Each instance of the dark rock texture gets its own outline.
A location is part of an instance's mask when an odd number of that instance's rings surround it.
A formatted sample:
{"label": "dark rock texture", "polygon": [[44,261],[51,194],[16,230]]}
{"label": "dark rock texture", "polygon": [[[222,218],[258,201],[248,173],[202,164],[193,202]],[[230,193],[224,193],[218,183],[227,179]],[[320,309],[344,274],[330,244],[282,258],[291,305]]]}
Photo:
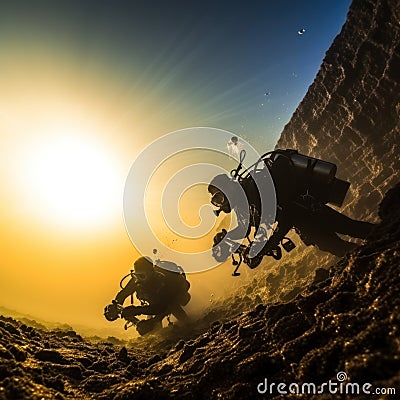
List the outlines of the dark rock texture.
{"label": "dark rock texture", "polygon": [[314,82],[290,121],[285,127],[277,144],[277,148],[295,148],[301,152],[334,162],[338,165],[338,176],[352,182],[351,191],[348,195],[344,210],[348,214],[358,218],[365,218],[374,213],[385,192],[395,184],[400,166],[400,40],[400,2],[396,0],[354,0],[350,8],[346,23],[328,51]]}
{"label": "dark rock texture", "polygon": [[[368,242],[341,260],[326,273],[317,272],[315,281],[292,300],[286,303],[260,304],[250,311],[224,321],[207,322],[207,317],[188,328],[168,327],[160,335],[134,340],[128,348],[109,343],[91,344],[72,332],[45,331],[29,327],[10,318],[0,317],[0,399],[127,399],[250,399],[263,398],[257,391],[257,385],[267,379],[271,383],[311,383],[319,385],[330,380],[337,382],[337,372],[344,371],[348,377],[345,383],[372,384],[371,392],[378,388],[393,388],[400,391],[400,275],[398,269],[400,261],[400,184],[387,194],[379,210],[382,221]],[[304,395],[311,399],[333,399],[356,398],[325,392],[325,395]],[[279,394],[275,387],[268,398],[299,398],[293,394]],[[371,395],[359,394],[356,399],[370,399]]]}

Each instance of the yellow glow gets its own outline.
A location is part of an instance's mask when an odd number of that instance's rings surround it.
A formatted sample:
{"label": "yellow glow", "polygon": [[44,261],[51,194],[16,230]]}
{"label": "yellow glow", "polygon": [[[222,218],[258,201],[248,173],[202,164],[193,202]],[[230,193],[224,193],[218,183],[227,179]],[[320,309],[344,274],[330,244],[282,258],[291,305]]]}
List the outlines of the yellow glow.
{"label": "yellow glow", "polygon": [[[186,115],[161,109],[155,113],[154,106],[159,96],[157,90],[152,94],[145,90],[126,90],[135,85],[134,72],[127,77],[115,72],[115,65],[106,69],[105,64],[84,55],[71,54],[57,42],[57,47],[41,42],[30,43],[7,42],[0,53],[2,72],[0,76],[0,146],[2,153],[0,160],[1,195],[2,201],[0,205],[2,257],[0,268],[0,305],[45,319],[102,329],[96,333],[132,337],[132,331],[124,332],[122,320],[111,324],[103,318],[103,307],[113,299],[118,290],[120,278],[128,272],[134,261],[139,255],[126,234],[122,213],[122,202],[125,179],[132,162],[143,147],[160,135],[182,127],[187,120],[191,120],[190,109]],[[234,281],[229,279],[229,267],[190,276],[192,299],[189,309],[208,302],[211,293],[229,292]],[[212,240],[212,234],[197,242],[177,238],[166,231],[165,242],[179,251],[191,251],[208,248]],[[186,223],[198,223],[198,214],[191,212],[209,200],[207,192],[203,191],[204,199],[188,194],[182,198],[182,217]],[[147,205],[158,228],[160,197],[155,196]],[[193,154],[187,155],[190,162],[202,162],[205,156],[202,152],[196,159]],[[161,183],[170,175],[169,170],[162,176]],[[171,170],[176,171],[177,164],[172,162]]]}
{"label": "yellow glow", "polygon": [[103,223],[112,217],[120,202],[121,190],[119,183],[121,179],[116,163],[108,153],[95,142],[91,142],[85,138],[85,132],[74,131],[37,144],[36,148],[30,150],[30,154],[25,161],[29,167],[27,182],[31,188],[29,192],[37,198],[33,199],[40,212],[66,225],[82,226]]}

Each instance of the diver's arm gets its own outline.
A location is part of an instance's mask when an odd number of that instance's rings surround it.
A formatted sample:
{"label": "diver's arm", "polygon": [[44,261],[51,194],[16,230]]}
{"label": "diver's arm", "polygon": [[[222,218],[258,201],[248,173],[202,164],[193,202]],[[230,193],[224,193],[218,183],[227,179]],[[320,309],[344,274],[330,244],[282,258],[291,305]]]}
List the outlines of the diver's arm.
{"label": "diver's arm", "polygon": [[278,221],[278,224],[274,232],[270,238],[268,240],[265,245],[263,249],[263,252],[267,252],[272,250],[278,246],[283,238],[285,237],[292,227],[293,226],[290,222],[280,220],[282,221]]}
{"label": "diver's arm", "polygon": [[139,314],[150,315],[157,315],[161,314],[166,313],[168,309],[168,305],[169,305],[171,301],[171,296],[164,284],[159,290],[157,294],[157,299],[153,301],[148,305],[138,306],[135,307],[135,315],[141,315]]}
{"label": "diver's arm", "polygon": [[137,313],[136,315],[144,314],[145,315],[157,315],[165,313],[167,310],[167,303],[163,302],[163,303],[159,302],[148,305],[135,307],[135,309]]}
{"label": "diver's arm", "polygon": [[238,226],[230,231],[227,232],[226,237],[233,240],[237,240],[242,239],[249,235],[251,230],[251,224],[250,226],[248,215],[243,215],[237,212],[236,211]]}
{"label": "diver's arm", "polygon": [[247,229],[246,229],[246,225],[239,224],[237,227],[232,230],[227,232],[226,237],[233,240],[237,240],[245,238],[250,232],[250,226],[247,227]]}
{"label": "diver's arm", "polygon": [[136,281],[133,277],[122,290],[118,292],[115,298],[115,301],[120,304],[122,305],[127,297],[133,294],[136,290]]}

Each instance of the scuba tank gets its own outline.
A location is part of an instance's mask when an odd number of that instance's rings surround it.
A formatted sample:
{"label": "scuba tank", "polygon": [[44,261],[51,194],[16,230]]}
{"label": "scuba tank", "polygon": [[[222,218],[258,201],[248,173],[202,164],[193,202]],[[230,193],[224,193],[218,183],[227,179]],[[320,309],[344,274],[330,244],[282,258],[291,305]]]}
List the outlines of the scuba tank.
{"label": "scuba tank", "polygon": [[[288,149],[284,150],[278,149],[264,154],[252,165],[242,171],[245,154],[245,150],[242,150],[240,157],[240,162],[237,168],[231,171],[231,177],[242,185],[252,177],[262,173],[262,169],[258,168],[259,164],[266,166],[269,170],[273,178],[277,175],[282,179],[288,179],[287,173],[290,168],[290,173],[295,181],[299,189],[298,195],[303,196],[307,196],[325,204],[330,203],[340,207],[342,205],[350,186],[349,182],[336,178],[337,166],[333,163],[298,153],[298,150]],[[283,186],[288,184],[293,186],[293,182],[283,182]]]}
{"label": "scuba tank", "polygon": [[285,157],[287,166],[288,163],[292,168],[293,173],[296,179],[302,188],[302,195],[310,196],[324,203],[330,203],[338,206],[342,205],[349,188],[350,184],[349,182],[336,178],[337,166],[330,162],[301,154],[297,150],[288,149],[284,150],[277,150],[270,152],[268,158],[261,157],[271,171],[274,167],[274,164],[279,164]]}
{"label": "scuba tank", "polygon": [[[175,263],[170,261],[160,260],[159,258],[154,261],[154,271],[161,273],[165,277],[165,281],[171,292],[171,296],[173,296],[181,306],[185,306],[191,300],[191,296],[188,292],[190,288],[190,282],[186,278],[186,274],[183,268]],[[157,254],[157,250],[153,248],[153,254]]]}
{"label": "scuba tank", "polygon": [[297,175],[306,177],[316,184],[331,184],[337,172],[337,167],[335,164],[298,153],[296,150],[278,150],[272,154],[271,159],[273,162],[283,155],[289,157],[291,163],[294,168]]}

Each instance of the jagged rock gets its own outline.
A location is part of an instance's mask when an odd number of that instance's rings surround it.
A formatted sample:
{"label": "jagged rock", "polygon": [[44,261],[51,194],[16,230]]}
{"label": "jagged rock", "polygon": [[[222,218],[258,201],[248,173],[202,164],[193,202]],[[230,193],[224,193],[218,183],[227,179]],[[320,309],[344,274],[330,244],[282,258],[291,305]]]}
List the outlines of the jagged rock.
{"label": "jagged rock", "polygon": [[317,268],[315,272],[315,275],[313,283],[314,284],[322,282],[329,278],[329,271],[323,268]]}
{"label": "jagged rock", "polygon": [[179,358],[179,363],[183,363],[193,356],[195,349],[196,349],[195,346],[186,344],[183,348],[183,350]]}
{"label": "jagged rock", "polygon": [[289,122],[285,127],[277,144],[277,148],[294,148],[304,153],[337,163],[339,177],[351,181],[351,187],[344,209],[346,213],[358,218],[375,217],[378,205],[386,191],[395,185],[398,180],[397,172],[400,168],[400,143],[398,139],[400,127],[400,37],[398,31],[400,11],[400,2],[389,0],[377,0],[373,1],[353,0],[345,24],[328,51],[317,75],[304,98]]}
{"label": "jagged rock", "polygon": [[[185,341],[184,340],[180,340],[176,345],[174,349],[177,351],[181,350],[185,345]],[[219,328],[219,325],[218,326]]]}
{"label": "jagged rock", "polygon": [[301,312],[297,312],[289,316],[282,317],[275,325],[272,330],[272,334],[274,338],[280,342],[286,342],[300,336],[310,328],[310,324]]}
{"label": "jagged rock", "polygon": [[69,330],[67,331],[54,331],[54,335],[58,336],[59,337],[68,337],[75,341],[83,342],[83,338],[74,331],[73,330]]}
{"label": "jagged rock", "polygon": [[239,363],[236,368],[237,376],[239,376],[244,380],[250,378],[252,381],[254,376],[259,376],[264,373],[272,376],[284,367],[283,359],[276,354],[272,355],[267,352],[256,352],[256,353],[247,358]]}
{"label": "jagged rock", "polygon": [[41,349],[35,354],[35,358],[36,358],[41,361],[47,361],[52,362],[58,364],[65,364],[66,362],[65,358],[56,350]]}
{"label": "jagged rock", "polygon": [[22,362],[26,360],[27,356],[27,354],[25,350],[23,350],[20,346],[13,344],[15,345],[10,345],[8,349],[13,355],[17,361],[21,361]]}
{"label": "jagged rock", "polygon": [[162,366],[156,370],[155,369],[155,374],[158,375],[163,375],[167,374],[173,370],[174,366],[171,364],[162,364]]}
{"label": "jagged rock", "polygon": [[11,334],[11,335],[16,336],[20,336],[21,333],[20,333],[19,329],[14,326],[10,323],[5,323],[3,326],[4,330],[5,330]]}
{"label": "jagged rock", "polygon": [[379,206],[379,215],[382,221],[386,221],[393,220],[393,216],[400,213],[400,194],[398,190],[394,187],[389,190],[386,194],[384,199],[382,201]]}
{"label": "jagged rock", "polygon": [[13,375],[13,371],[14,371],[16,367],[16,363],[15,360],[3,359],[2,358],[0,365],[0,380],[4,380],[4,379]]}
{"label": "jagged rock", "polygon": [[58,375],[54,377],[45,377],[44,382],[44,383],[48,388],[52,388],[60,392],[63,392],[64,390],[64,381],[62,376],[60,375]]}
{"label": "jagged rock", "polygon": [[122,347],[119,352],[117,356],[117,359],[123,362],[129,362],[130,360],[129,355],[128,357],[128,352],[126,348],[127,347]]}
{"label": "jagged rock", "polygon": [[159,355],[157,354],[155,355],[149,359],[148,363],[148,367],[149,366],[153,364],[156,363],[162,359],[163,358]]}
{"label": "jagged rock", "polygon": [[59,371],[64,375],[67,377],[71,378],[78,381],[83,379],[83,377],[82,368],[78,365],[68,365],[60,367]]}
{"label": "jagged rock", "polygon": [[99,374],[93,374],[81,383],[82,387],[89,392],[93,392],[98,393],[102,392],[103,390],[121,382],[125,380],[119,376],[114,374],[105,374],[107,375]]}
{"label": "jagged rock", "polygon": [[238,333],[239,338],[244,338],[252,336],[258,330],[256,329],[260,326],[259,325],[257,321],[256,323],[244,325],[245,326],[239,326]]}
{"label": "jagged rock", "polygon": [[0,344],[0,359],[13,359],[15,358],[11,352],[6,348]]}
{"label": "jagged rock", "polygon": [[107,360],[103,359],[100,359],[92,364],[89,368],[93,370],[98,372],[105,373],[105,374],[111,372],[110,369],[110,364]]}
{"label": "jagged rock", "polygon": [[286,293],[280,296],[281,301],[285,301],[283,302],[289,301],[293,299],[304,290],[304,288],[300,286],[295,286],[293,289]]}

